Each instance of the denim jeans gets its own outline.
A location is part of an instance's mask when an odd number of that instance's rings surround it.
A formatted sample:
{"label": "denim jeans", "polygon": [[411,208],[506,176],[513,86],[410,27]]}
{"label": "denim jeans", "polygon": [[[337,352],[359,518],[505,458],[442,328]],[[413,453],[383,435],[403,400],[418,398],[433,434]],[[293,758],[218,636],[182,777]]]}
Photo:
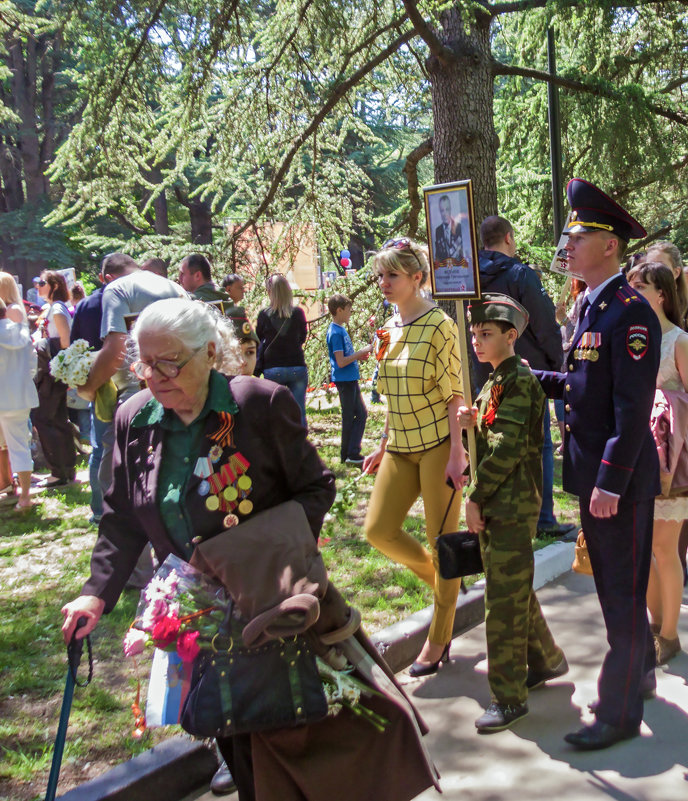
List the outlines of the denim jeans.
{"label": "denim jeans", "polygon": [[306,421],[305,400],[308,381],[308,374],[307,367],[303,366],[294,366],[292,367],[276,367],[264,369],[263,373],[265,378],[274,382],[288,387],[292,393],[301,411],[303,425],[306,426]]}
{"label": "denim jeans", "polygon": [[350,381],[334,382],[340,398],[342,417],[342,426],[340,455],[342,463],[348,459],[358,459],[362,458],[361,449],[361,441],[364,433],[367,416],[367,411],[361,395],[358,381]]}
{"label": "denim jeans", "polygon": [[538,528],[547,528],[556,524],[556,520],[553,509],[553,485],[554,459],[550,423],[550,412],[549,401],[546,402],[543,424],[544,428],[544,440],[542,453],[543,475],[543,480],[542,501],[539,519],[537,524]]}
{"label": "denim jeans", "polygon": [[94,518],[99,520],[103,513],[103,491],[98,477],[98,473],[102,458],[103,452],[103,435],[111,424],[102,421],[97,418],[95,412],[95,404],[90,404],[91,424],[90,436],[92,451],[89,460],[89,477],[91,488],[91,499],[90,504]]}

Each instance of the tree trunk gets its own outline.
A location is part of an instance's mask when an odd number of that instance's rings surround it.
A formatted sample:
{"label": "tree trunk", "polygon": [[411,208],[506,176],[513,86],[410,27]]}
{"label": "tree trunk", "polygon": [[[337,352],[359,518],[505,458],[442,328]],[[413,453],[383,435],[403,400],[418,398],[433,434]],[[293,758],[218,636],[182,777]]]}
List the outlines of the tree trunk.
{"label": "tree trunk", "polygon": [[441,15],[441,28],[435,30],[438,39],[455,54],[457,60],[443,61],[431,54],[427,63],[431,82],[434,124],[434,155],[435,182],[442,183],[465,179],[472,179],[477,228],[486,216],[497,213],[496,158],[498,145],[493,122],[493,75],[490,67],[491,55],[489,35],[490,18],[482,13],[474,17],[468,30],[457,9],[452,8]]}
{"label": "tree trunk", "polygon": [[191,227],[191,240],[193,244],[212,244],[213,240],[212,227],[212,215],[210,205],[203,201],[191,200],[188,205]]}

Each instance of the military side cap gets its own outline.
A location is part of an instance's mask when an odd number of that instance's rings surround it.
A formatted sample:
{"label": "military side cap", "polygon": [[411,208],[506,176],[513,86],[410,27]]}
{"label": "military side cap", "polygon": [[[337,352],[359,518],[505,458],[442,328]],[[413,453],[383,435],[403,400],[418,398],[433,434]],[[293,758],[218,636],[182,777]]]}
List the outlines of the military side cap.
{"label": "military side cap", "polygon": [[566,234],[583,233],[604,230],[616,235],[626,242],[633,238],[644,238],[647,234],[644,228],[619,205],[596,186],[584,179],[574,178],[567,184],[567,198],[572,210],[571,217],[568,225],[562,233]]}
{"label": "military side cap", "polygon": [[244,307],[238,306],[232,306],[226,310],[226,315],[234,326],[235,334],[239,340],[243,340],[250,339],[259,344],[259,340],[248,318]]}
{"label": "military side cap", "polygon": [[484,294],[479,300],[473,300],[468,308],[468,320],[471,325],[480,323],[501,321],[511,324],[517,331],[520,337],[529,323],[529,314],[523,306],[507,294]]}

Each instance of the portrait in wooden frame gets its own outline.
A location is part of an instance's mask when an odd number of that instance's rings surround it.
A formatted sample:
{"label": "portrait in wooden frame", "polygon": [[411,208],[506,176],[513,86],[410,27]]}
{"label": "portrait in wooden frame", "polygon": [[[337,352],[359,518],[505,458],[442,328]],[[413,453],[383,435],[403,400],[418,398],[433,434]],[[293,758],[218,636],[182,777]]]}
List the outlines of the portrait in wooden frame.
{"label": "portrait in wooden frame", "polygon": [[423,188],[427,230],[432,292],[434,298],[460,300],[480,297],[478,253],[471,179],[449,183],[429,186]]}

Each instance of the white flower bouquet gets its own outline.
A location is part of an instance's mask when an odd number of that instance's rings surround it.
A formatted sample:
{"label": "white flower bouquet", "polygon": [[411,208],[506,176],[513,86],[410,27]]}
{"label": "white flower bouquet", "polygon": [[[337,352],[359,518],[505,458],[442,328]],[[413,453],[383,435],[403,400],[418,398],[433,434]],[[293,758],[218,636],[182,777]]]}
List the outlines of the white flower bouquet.
{"label": "white flower bouquet", "polygon": [[86,340],[78,339],[67,348],[59,352],[50,362],[50,371],[54,378],[61,381],[71,388],[78,388],[86,383],[90,369],[97,355]]}

